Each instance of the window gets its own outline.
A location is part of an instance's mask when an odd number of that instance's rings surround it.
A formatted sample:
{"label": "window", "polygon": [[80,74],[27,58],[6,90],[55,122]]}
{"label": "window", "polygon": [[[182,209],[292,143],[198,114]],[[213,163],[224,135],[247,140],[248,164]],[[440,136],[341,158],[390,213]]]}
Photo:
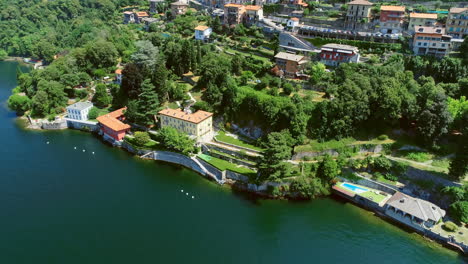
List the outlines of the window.
{"label": "window", "polygon": [[424,43],[423,46],[427,46],[427,43]]}
{"label": "window", "polygon": [[436,43],[433,43],[432,46],[435,47],[436,45]]}

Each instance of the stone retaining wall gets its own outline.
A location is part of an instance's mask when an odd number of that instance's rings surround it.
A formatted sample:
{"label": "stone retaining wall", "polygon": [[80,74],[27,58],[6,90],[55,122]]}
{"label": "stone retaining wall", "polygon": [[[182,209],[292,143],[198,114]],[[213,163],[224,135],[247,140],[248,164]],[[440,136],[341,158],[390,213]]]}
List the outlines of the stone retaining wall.
{"label": "stone retaining wall", "polygon": [[67,127],[67,122],[63,119],[59,119],[61,120],[58,120],[50,122],[42,122],[41,127],[42,129],[49,130],[55,130],[66,129]]}
{"label": "stone retaining wall", "polygon": [[222,171],[221,171],[213,166],[209,164],[203,160],[197,157],[196,159],[206,168],[206,170],[213,174],[216,178],[220,180],[224,180],[225,178],[224,174],[226,174]]}
{"label": "stone retaining wall", "polygon": [[[322,156],[327,154],[331,156],[338,156],[339,154],[339,150],[337,149],[330,149],[328,150],[316,152],[303,152],[295,153],[292,158],[294,160],[299,160],[305,157],[315,157]],[[383,146],[380,144],[365,147],[367,146],[358,146],[359,148],[358,153],[375,153],[373,154],[381,153],[383,150]],[[346,146],[346,148],[351,148],[356,147],[352,145],[350,146]]]}

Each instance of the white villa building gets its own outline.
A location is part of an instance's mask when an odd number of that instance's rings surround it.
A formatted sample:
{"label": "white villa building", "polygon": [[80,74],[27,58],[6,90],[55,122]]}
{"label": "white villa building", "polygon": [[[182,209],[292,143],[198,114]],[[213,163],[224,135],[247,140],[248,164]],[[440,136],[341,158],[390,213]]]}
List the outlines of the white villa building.
{"label": "white villa building", "polygon": [[66,108],[67,110],[67,118],[75,120],[84,121],[88,120],[88,115],[90,110],[93,106],[94,105],[90,102],[78,102],[76,103],[71,105]]}
{"label": "white villa building", "polygon": [[198,40],[205,42],[207,42],[209,39],[212,32],[212,30],[210,27],[201,25],[195,28],[195,39]]}

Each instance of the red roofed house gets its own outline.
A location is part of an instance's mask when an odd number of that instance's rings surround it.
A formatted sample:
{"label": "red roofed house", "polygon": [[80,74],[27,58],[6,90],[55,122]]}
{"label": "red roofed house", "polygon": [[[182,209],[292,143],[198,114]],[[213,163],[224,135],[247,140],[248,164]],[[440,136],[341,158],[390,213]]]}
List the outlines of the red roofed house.
{"label": "red roofed house", "polygon": [[130,130],[130,126],[127,124],[125,124],[121,121],[125,120],[124,114],[123,114],[126,108],[122,108],[107,114],[98,117],[97,120],[99,123],[101,132],[102,132],[104,139],[109,140],[113,142],[123,140],[126,134]]}
{"label": "red roofed house", "polygon": [[395,33],[399,33],[402,31],[402,27],[404,20],[406,7],[404,6],[381,6],[380,19],[380,23],[379,23],[381,30],[382,33],[391,34]]}
{"label": "red roofed house", "polygon": [[179,132],[187,134],[189,136],[194,137],[198,141],[211,141],[213,137],[212,119],[213,113],[208,112],[200,110],[192,114],[190,111],[183,111],[180,109],[165,109],[158,112],[161,128],[167,126],[172,127],[178,130]]}

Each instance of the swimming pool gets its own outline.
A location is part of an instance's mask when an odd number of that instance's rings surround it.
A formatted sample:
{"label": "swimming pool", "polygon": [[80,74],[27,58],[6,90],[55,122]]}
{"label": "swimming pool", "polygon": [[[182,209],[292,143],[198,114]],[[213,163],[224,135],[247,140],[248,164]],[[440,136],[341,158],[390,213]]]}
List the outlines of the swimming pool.
{"label": "swimming pool", "polygon": [[352,192],[360,194],[361,193],[363,193],[369,191],[368,189],[358,186],[348,183],[342,183],[341,186],[352,191]]}

